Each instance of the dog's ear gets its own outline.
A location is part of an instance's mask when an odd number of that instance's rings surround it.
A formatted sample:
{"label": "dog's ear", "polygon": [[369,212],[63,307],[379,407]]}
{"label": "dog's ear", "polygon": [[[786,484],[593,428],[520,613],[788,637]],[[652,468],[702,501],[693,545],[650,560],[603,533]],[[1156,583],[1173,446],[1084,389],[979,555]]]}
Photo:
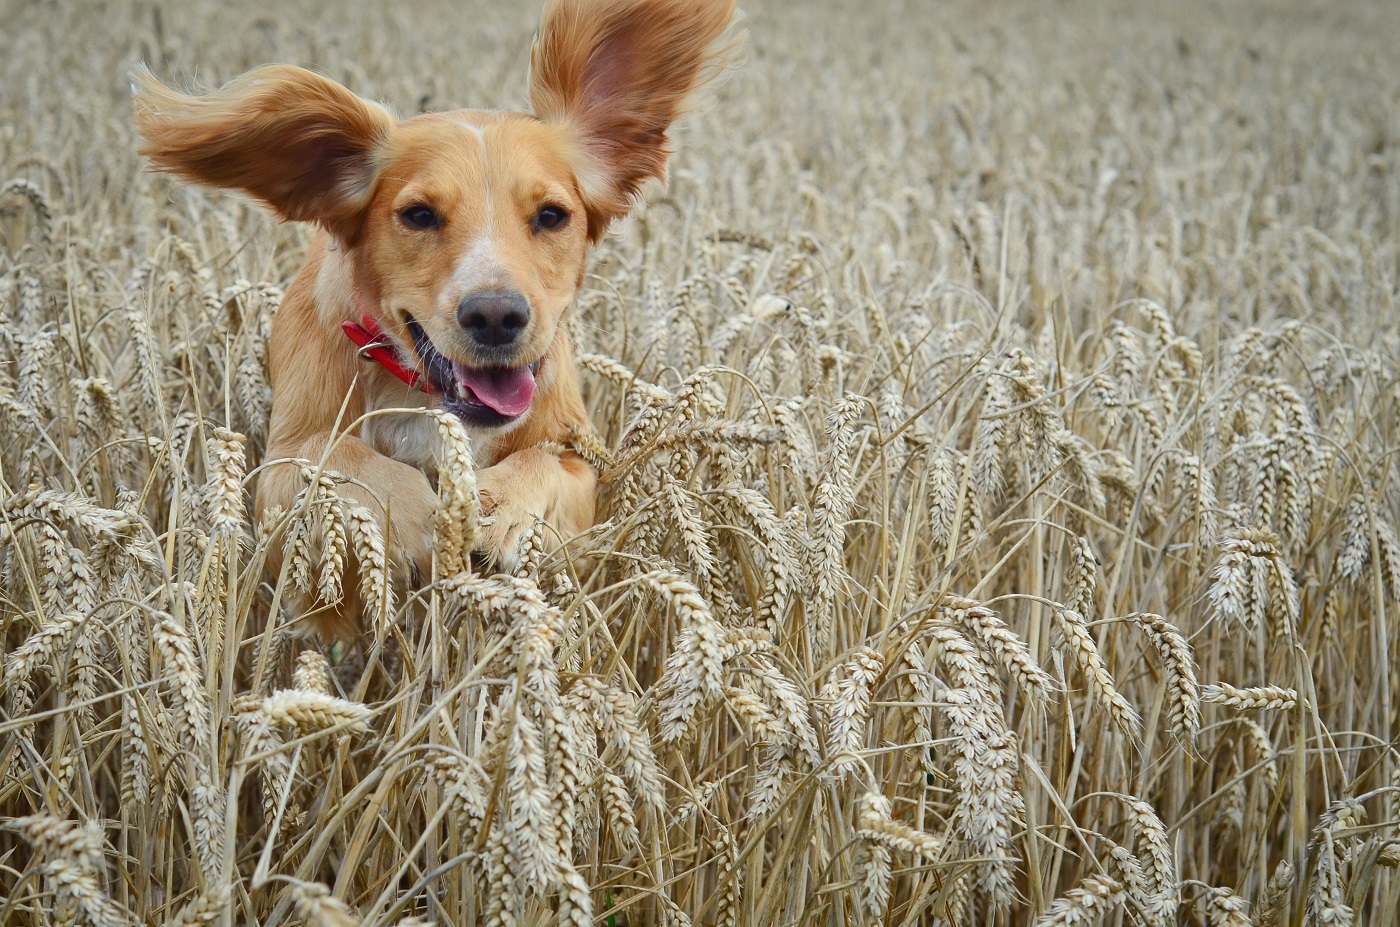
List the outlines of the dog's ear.
{"label": "dog's ear", "polygon": [[735,0],[549,0],[531,55],[530,99],[535,115],[546,122],[566,123],[575,145],[575,171],[587,208],[589,238],[596,242],[612,220],[627,213],[644,183],[652,178],[664,182],[670,148],[666,133],[692,93],[723,70],[734,43],[723,40],[734,16]]}
{"label": "dog's ear", "polygon": [[306,70],[286,65],[255,69],[208,96],[188,96],[163,85],[144,67],[134,75],[136,123],[145,143],[140,151],[158,168],[205,185],[240,190],[269,205],[285,220],[317,222],[344,241],[352,241],[360,229],[396,119],[384,108],[361,98],[337,83]]}

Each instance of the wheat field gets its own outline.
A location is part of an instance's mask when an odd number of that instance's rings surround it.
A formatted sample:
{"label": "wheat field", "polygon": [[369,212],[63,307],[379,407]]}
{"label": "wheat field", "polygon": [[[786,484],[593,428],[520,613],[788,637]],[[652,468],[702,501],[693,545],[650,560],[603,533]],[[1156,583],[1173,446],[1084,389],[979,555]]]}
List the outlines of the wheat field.
{"label": "wheat field", "polygon": [[[516,576],[475,573],[460,549],[476,528],[469,440],[444,418],[439,570],[418,589],[393,583],[375,521],[338,497],[338,476],[307,460],[297,510],[251,524],[270,397],[264,360],[269,324],[306,236],[235,197],[182,188],[146,172],[135,151],[127,76],[141,62],[184,86],[213,86],[263,62],[311,65],[403,113],[459,106],[522,106],[534,2],[0,2],[0,816],[0,923],[7,925],[850,925],[1400,926],[1400,343],[1395,305],[1400,268],[1400,8],[1390,2],[972,3],[745,0],[748,45],[736,70],[682,126],[670,186],[603,241],[572,319],[595,430],[575,440],[603,474],[600,525],[566,548],[543,523],[530,532]],[[309,589],[332,598],[353,582],[375,606],[358,641],[308,638],[290,602]],[[281,574],[265,571],[271,528],[288,537]]]}

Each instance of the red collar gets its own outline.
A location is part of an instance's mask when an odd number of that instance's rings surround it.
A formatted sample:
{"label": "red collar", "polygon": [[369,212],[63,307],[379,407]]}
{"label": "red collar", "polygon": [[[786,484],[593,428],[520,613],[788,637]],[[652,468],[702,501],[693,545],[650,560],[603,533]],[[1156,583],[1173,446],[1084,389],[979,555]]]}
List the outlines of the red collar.
{"label": "red collar", "polygon": [[418,371],[403,365],[398,352],[388,340],[376,322],[366,313],[359,323],[348,321],[342,322],[342,329],[348,338],[358,346],[361,355],[377,362],[391,374],[408,385],[431,395],[437,391],[431,380],[421,375]]}

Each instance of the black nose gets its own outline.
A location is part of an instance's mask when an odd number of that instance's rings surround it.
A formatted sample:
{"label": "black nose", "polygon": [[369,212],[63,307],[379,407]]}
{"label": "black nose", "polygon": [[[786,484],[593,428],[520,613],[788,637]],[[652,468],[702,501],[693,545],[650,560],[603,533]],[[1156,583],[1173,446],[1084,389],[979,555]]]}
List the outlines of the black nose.
{"label": "black nose", "polygon": [[521,293],[502,291],[489,291],[469,295],[463,298],[459,304],[457,316],[459,323],[469,336],[482,345],[492,347],[505,346],[514,341],[526,327],[530,318],[530,307],[525,297]]}

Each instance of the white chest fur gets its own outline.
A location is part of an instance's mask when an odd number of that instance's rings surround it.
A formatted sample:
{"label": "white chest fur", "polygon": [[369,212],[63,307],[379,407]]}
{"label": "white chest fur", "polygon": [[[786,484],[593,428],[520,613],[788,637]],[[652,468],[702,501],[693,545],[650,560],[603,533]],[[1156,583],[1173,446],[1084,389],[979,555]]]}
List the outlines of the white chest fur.
{"label": "white chest fur", "polygon": [[[374,412],[361,424],[361,438],[379,453],[433,475],[441,447],[441,438],[433,418],[416,412],[435,406],[432,398],[404,385],[392,377],[382,376],[366,387],[366,412]],[[493,443],[492,438],[471,433],[473,458],[480,465],[485,465]]]}

